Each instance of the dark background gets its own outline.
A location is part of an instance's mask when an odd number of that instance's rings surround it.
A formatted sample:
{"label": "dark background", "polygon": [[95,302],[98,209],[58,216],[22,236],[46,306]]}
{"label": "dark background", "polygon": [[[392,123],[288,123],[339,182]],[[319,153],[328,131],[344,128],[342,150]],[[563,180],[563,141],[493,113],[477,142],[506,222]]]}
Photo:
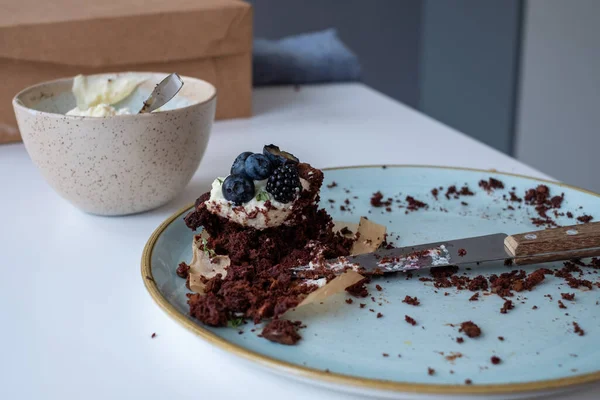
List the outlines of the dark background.
{"label": "dark background", "polygon": [[361,63],[364,83],[505,153],[513,154],[519,52],[522,17],[522,2],[518,0],[322,0],[250,0],[254,7],[255,23],[255,37],[275,39],[290,35],[336,27],[341,38],[358,56]]}

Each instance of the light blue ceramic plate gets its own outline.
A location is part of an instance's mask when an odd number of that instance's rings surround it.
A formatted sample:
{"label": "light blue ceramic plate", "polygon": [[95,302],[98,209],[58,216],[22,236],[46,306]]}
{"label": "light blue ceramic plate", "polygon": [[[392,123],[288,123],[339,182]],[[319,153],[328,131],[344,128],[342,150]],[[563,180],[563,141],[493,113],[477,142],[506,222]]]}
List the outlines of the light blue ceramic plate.
{"label": "light blue ceramic plate", "polygon": [[[188,316],[184,281],[176,276],[175,269],[180,261],[190,261],[192,233],[181,220],[186,210],[182,210],[159,227],[148,242],[142,262],[142,272],[147,287],[154,298],[171,316],[204,338],[228,351],[290,375],[346,389],[392,396],[410,393],[447,395],[474,394],[495,394],[501,397],[532,395],[543,390],[563,390],[582,383],[600,380],[600,351],[596,340],[600,331],[600,289],[586,291],[570,289],[561,278],[550,277],[531,292],[525,292],[513,299],[516,307],[507,314],[499,313],[503,300],[495,295],[481,296],[478,302],[468,302],[471,292],[452,289],[435,289],[430,282],[420,282],[418,276],[429,276],[425,271],[408,281],[401,276],[380,279],[369,284],[374,299],[356,300],[351,306],[345,303],[346,295],[336,295],[322,305],[317,305],[298,310],[290,317],[302,320],[308,327],[300,332],[304,338],[295,346],[282,346],[258,337],[251,324],[243,327],[244,333],[238,335],[238,328],[207,328]],[[536,214],[530,205],[513,211],[505,209],[510,203],[502,199],[513,186],[519,196],[541,182],[532,178],[473,170],[411,166],[344,168],[325,171],[325,185],[335,181],[338,187],[322,188],[321,201],[335,220],[357,222],[362,215],[388,227],[392,239],[400,246],[501,232],[511,234],[538,229],[529,220]],[[571,211],[576,217],[586,213],[600,219],[600,200],[597,194],[545,181],[553,195],[566,194],[561,212]],[[402,199],[409,195],[429,204],[429,209],[407,213],[395,203],[392,212],[370,206],[371,194],[381,190],[385,196]],[[430,190],[435,187],[467,184],[476,196],[448,200],[442,195],[435,201]],[[468,320],[476,322],[484,332],[481,337],[457,343],[458,328],[450,326]],[[478,187],[478,182],[491,176],[499,178],[507,188],[489,194]],[[508,271],[504,265],[487,265],[465,272],[470,275],[502,273]],[[576,292],[575,301],[563,301],[568,309],[560,309],[557,303],[561,292]],[[406,295],[417,296],[421,303],[416,307],[401,302]],[[577,321],[587,334],[580,336],[573,332],[573,321]],[[563,216],[556,220],[561,225],[573,225],[577,221]],[[341,211],[339,205],[350,199],[350,211]],[[419,322],[415,327],[405,322],[405,314]],[[597,282],[599,277],[591,269],[587,279]],[[503,362],[494,366],[489,359],[497,355]],[[454,353],[463,355],[451,361],[445,357]],[[380,293],[374,288],[377,282],[384,288]],[[361,302],[368,304],[363,310],[358,307]],[[435,370],[434,375],[428,375],[428,367]],[[383,318],[376,318],[376,312],[383,313]],[[473,385],[464,385],[469,378]]]}

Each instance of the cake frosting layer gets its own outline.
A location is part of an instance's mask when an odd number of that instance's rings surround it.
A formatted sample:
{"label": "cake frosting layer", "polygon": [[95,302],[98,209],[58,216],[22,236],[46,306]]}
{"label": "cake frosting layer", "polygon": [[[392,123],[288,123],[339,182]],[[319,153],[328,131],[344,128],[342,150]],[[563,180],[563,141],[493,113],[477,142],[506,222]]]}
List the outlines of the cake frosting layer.
{"label": "cake frosting layer", "polygon": [[[289,218],[301,194],[293,201],[289,203],[282,203],[275,200],[271,194],[266,191],[267,180],[254,181],[256,196],[250,201],[241,205],[236,205],[232,202],[228,201],[223,195],[222,186],[225,178],[219,177],[213,181],[209,199],[205,203],[206,209],[212,213],[243,226],[262,230],[268,228],[279,226],[283,224],[291,224]],[[310,191],[311,185],[306,179],[301,178],[300,180],[302,187],[301,191]],[[317,193],[313,193],[313,198],[316,197]]]}

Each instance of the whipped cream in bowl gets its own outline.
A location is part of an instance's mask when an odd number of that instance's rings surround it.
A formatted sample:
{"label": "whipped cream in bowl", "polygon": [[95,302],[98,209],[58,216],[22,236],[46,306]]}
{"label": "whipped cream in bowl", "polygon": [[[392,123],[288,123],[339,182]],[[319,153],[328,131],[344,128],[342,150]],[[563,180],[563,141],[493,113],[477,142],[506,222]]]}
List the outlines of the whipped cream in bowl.
{"label": "whipped cream in bowl", "polygon": [[81,109],[76,107],[68,111],[65,115],[80,116],[103,117],[119,115],[127,115],[131,114],[129,108],[121,108],[117,109],[112,106],[107,104],[102,103],[95,106],[92,106],[86,109]]}
{"label": "whipped cream in bowl", "polygon": [[127,98],[148,78],[134,74],[126,74],[114,77],[104,76],[91,76],[77,75],[73,80],[72,92],[75,97],[77,105],[66,113],[66,115],[100,117],[131,114],[129,108],[123,107],[117,108],[113,106]]}
{"label": "whipped cream in bowl", "polygon": [[[291,214],[297,199],[288,203],[282,203],[275,200],[271,194],[266,191],[267,180],[254,181],[255,189],[255,195],[252,200],[241,205],[237,205],[223,197],[222,185],[225,179],[224,177],[218,177],[213,181],[209,199],[204,203],[208,211],[243,226],[250,227],[261,230],[286,224],[286,221]],[[310,184],[307,180],[300,178],[302,190],[309,190]]]}

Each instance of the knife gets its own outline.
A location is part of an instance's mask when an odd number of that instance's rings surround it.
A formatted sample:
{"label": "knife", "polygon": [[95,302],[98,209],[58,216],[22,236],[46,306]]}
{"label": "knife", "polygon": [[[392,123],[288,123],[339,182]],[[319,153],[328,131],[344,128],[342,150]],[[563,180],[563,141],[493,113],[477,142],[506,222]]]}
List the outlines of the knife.
{"label": "knife", "polygon": [[183,87],[184,83],[180,76],[176,73],[172,73],[166,77],[158,84],[156,86],[148,98],[144,102],[139,114],[150,113],[161,107],[171,100],[181,89]]}
{"label": "knife", "polygon": [[350,268],[361,273],[375,275],[416,270],[441,266],[456,266],[468,264],[479,264],[487,262],[503,260],[507,265],[524,265],[586,257],[600,256],[600,222],[590,223],[509,235],[502,233],[391,249],[381,249],[374,252],[322,261],[318,264],[312,263],[306,266],[295,268],[295,272],[298,277],[302,271],[329,270],[340,273]]}

